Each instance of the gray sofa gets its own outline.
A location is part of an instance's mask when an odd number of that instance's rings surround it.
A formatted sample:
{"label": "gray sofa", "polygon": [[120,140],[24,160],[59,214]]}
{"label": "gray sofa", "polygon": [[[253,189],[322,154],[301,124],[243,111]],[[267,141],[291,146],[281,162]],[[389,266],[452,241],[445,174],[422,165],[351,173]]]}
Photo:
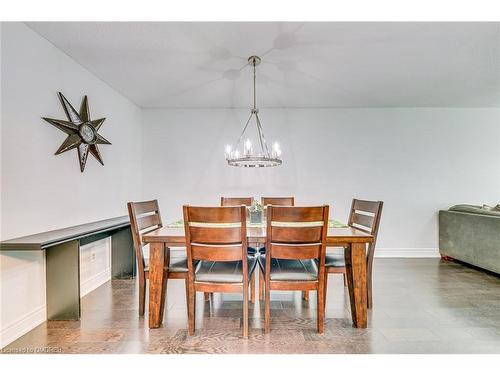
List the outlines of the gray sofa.
{"label": "gray sofa", "polygon": [[480,206],[464,205],[452,206],[449,210],[443,210],[439,212],[439,249],[442,257],[450,257],[469,264],[500,274],[500,211],[493,209],[484,208]]}

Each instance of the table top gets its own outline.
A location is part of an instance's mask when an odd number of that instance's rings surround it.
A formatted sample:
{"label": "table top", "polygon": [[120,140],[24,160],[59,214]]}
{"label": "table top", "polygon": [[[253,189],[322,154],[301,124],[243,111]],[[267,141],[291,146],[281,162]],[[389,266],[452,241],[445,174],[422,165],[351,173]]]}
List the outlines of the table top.
{"label": "table top", "polygon": [[[369,243],[373,242],[373,236],[361,230],[351,227],[329,227],[327,235],[327,245],[338,245],[346,243]],[[185,246],[185,237],[184,228],[174,227],[164,227],[148,233],[143,236],[143,241],[146,243],[156,243],[161,242],[165,243],[169,246]],[[253,243],[264,243],[266,240],[266,228],[262,226],[258,227],[247,227],[247,232],[248,242]]]}
{"label": "table top", "polygon": [[[334,219],[330,219],[328,223],[329,227],[343,228],[349,227],[347,225],[339,221]],[[184,228],[184,221],[183,219],[179,219],[167,225],[166,226],[166,227],[173,228]],[[254,227],[265,227],[266,225],[265,219],[264,221],[256,223],[249,221],[248,220],[246,224],[247,228]]]}
{"label": "table top", "polygon": [[131,225],[128,216],[122,216],[103,220],[55,230],[54,230],[12,239],[0,242],[0,250],[5,251],[17,251],[42,250],[48,247],[63,243],[69,241],[125,227]]}

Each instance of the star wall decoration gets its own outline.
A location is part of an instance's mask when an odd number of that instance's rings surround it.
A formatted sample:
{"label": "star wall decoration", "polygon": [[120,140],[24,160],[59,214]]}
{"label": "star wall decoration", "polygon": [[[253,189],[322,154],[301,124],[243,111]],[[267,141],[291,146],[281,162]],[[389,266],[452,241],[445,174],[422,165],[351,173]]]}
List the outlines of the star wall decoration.
{"label": "star wall decoration", "polygon": [[77,147],[80,167],[81,172],[84,172],[87,159],[89,153],[93,155],[103,166],[104,164],[97,144],[112,144],[98,133],[98,131],[105,120],[105,118],[95,120],[91,120],[88,103],[87,96],[84,96],[81,104],[79,114],[71,105],[61,92],[57,92],[68,121],[42,117],[43,119],[68,135],[66,139],[55,153],[57,155]]}

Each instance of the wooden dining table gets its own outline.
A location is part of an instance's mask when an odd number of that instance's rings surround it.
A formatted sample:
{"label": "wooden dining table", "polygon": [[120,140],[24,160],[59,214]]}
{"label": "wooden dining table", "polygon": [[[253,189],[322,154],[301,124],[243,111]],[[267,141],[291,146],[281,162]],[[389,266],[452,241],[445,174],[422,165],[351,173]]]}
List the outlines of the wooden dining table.
{"label": "wooden dining table", "polygon": [[[373,236],[361,230],[351,227],[329,227],[327,237],[327,247],[345,247],[346,274],[348,286],[353,326],[357,328],[367,328],[367,291],[366,262],[366,245],[374,240]],[[165,247],[186,247],[186,239],[183,227],[171,227],[167,226],[148,233],[143,236],[143,242],[149,245],[150,258],[149,263],[149,328],[158,328],[162,325],[166,294],[168,274],[168,270],[165,266],[165,257],[169,257],[169,252],[165,253]],[[247,226],[248,244],[261,244],[266,242],[266,227],[262,226]]]}

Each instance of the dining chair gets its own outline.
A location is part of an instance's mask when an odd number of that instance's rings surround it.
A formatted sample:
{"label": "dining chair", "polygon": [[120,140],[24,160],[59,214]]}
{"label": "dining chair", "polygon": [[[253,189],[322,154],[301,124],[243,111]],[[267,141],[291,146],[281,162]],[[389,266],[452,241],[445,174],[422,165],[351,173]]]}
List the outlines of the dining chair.
{"label": "dining chair", "polygon": [[268,205],[287,206],[294,206],[294,197],[261,197],[261,202],[264,207]]}
{"label": "dining chair", "polygon": [[[145,308],[146,280],[149,279],[149,259],[144,257],[142,236],[146,234],[162,227],[162,221],[157,200],[139,202],[128,202],[127,204],[131,227],[134,248],[137,261],[137,267],[139,283],[139,315],[143,317]],[[168,272],[167,279],[187,279],[188,271],[186,256],[182,256],[170,257],[170,253],[169,248],[165,247],[165,272]],[[187,282],[186,284],[186,293],[187,291]]]}
{"label": "dining chair", "polygon": [[[187,250],[188,268],[188,333],[193,336],[195,329],[195,312],[196,292],[243,293],[243,337],[248,337],[248,293],[249,281],[256,264],[256,257],[249,256],[247,252],[246,211],[245,206],[215,207],[197,207],[185,205],[183,208]],[[193,265],[195,261],[200,261],[197,265]]]}
{"label": "dining chair", "polygon": [[229,197],[221,197],[221,201],[220,205],[223,206],[237,206],[244,205],[248,207],[252,205],[253,198],[251,197],[247,198]]}
{"label": "dining chair", "polygon": [[[269,205],[268,212],[266,239],[266,253],[259,255],[259,265],[264,275],[265,285],[265,317],[264,332],[268,333],[270,329],[270,291],[275,290],[314,290],[318,291],[317,306],[317,333],[323,333],[324,325],[324,288],[326,241],[328,228],[329,206],[307,207],[275,206]],[[318,258],[320,263],[315,263]]]}
{"label": "dining chair", "polygon": [[[247,207],[251,206],[253,201],[253,197],[242,198],[232,197],[221,197],[221,206],[238,206],[243,205]],[[253,274],[250,283],[250,299],[252,304],[255,303],[255,274]],[[251,246],[248,246],[248,254],[255,256],[258,254],[259,250]]]}
{"label": "dining chair", "polygon": [[[370,201],[353,199],[348,221],[348,225],[370,234],[374,237],[374,241],[368,245],[366,257],[367,289],[367,307],[372,309],[373,303],[373,297],[372,286],[373,262],[377,238],[380,222],[383,205],[383,201]],[[329,273],[343,274],[344,286],[346,286],[346,272],[344,250],[343,248],[339,251],[335,249],[332,253],[327,252],[325,260],[325,295],[326,295],[328,276]]]}
{"label": "dining chair", "polygon": [[[266,207],[269,205],[286,206],[294,206],[294,197],[261,197],[261,203],[265,210],[267,211]],[[264,282],[262,272],[259,272],[259,300],[262,302],[263,298],[264,286],[263,288]],[[261,247],[258,251],[262,254],[265,253],[265,247]]]}

